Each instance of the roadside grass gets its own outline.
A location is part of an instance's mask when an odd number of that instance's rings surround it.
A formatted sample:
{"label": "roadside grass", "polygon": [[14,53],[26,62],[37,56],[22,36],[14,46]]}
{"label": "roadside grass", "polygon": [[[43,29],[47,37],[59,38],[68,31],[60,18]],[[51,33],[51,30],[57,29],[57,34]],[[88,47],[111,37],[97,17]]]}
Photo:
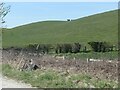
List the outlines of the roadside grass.
{"label": "roadside grass", "polygon": [[97,80],[96,78],[92,77],[88,74],[72,74],[72,73],[68,75],[62,73],[64,72],[61,72],[61,73],[54,70],[49,69],[45,70],[41,70],[29,71],[20,71],[13,68],[7,64],[3,64],[2,67],[2,74],[10,78],[11,78],[23,81],[23,82],[31,84],[33,87],[42,88],[91,88],[89,87],[94,88],[115,88],[117,87],[117,83],[113,81],[103,80]]}

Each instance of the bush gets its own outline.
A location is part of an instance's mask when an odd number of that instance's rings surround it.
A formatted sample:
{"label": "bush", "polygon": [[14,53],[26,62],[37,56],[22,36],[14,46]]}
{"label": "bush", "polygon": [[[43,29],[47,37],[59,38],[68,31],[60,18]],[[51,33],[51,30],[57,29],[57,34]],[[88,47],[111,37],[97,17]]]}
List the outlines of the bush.
{"label": "bush", "polygon": [[30,44],[25,48],[29,51],[35,52],[48,53],[49,52],[51,48],[51,44]]}
{"label": "bush", "polygon": [[104,52],[113,51],[113,45],[109,44],[111,43],[105,42],[88,42],[88,43],[91,47],[94,52]]}
{"label": "bush", "polygon": [[73,53],[77,53],[80,52],[81,45],[78,43],[74,43],[72,46],[72,51]]}
{"label": "bush", "polygon": [[57,44],[55,49],[56,53],[76,53],[80,52],[81,45],[79,43],[76,43],[72,44]]}
{"label": "bush", "polygon": [[38,44],[30,44],[25,48],[29,51],[33,51],[32,52],[36,51],[36,48]]}

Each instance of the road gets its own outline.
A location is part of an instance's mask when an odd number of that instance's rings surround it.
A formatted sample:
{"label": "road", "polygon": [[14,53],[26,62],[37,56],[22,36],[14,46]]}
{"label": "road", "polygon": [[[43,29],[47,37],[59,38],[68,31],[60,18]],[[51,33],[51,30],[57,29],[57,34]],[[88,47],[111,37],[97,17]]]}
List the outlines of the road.
{"label": "road", "polygon": [[19,81],[13,80],[1,75],[0,73],[0,82],[2,79],[2,88],[32,88],[31,85],[27,84],[24,83]]}

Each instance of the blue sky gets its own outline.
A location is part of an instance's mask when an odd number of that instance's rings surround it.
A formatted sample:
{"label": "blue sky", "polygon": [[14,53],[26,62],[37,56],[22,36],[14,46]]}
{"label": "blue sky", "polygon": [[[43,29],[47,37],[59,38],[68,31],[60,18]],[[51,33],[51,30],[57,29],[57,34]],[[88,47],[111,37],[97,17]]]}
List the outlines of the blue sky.
{"label": "blue sky", "polygon": [[5,18],[7,27],[10,28],[34,22],[50,20],[65,20],[69,18],[71,19],[75,19],[87,16],[94,14],[103,12],[116,9],[118,8],[118,3],[116,2],[75,2],[77,3],[69,2],[38,2],[7,2],[6,5],[10,5],[11,7],[11,11]]}

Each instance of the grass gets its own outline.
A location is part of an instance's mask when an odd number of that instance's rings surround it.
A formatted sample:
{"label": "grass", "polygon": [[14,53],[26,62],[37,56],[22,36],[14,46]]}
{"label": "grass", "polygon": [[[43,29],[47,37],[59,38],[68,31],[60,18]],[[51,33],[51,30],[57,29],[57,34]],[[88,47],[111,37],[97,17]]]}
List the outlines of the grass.
{"label": "grass", "polygon": [[[118,40],[118,21],[117,23],[118,17],[118,12],[119,11],[115,10],[113,11],[107,12],[78,19],[70,21],[48,21],[33,23],[13,28],[12,29],[2,30],[2,43],[4,48],[7,47],[15,46],[19,47],[23,47],[31,43],[47,44],[66,43],[70,43],[79,42],[86,45],[88,41],[103,41],[110,42],[113,44],[117,44]],[[113,81],[103,80],[98,80],[95,78],[87,74],[71,74],[67,76],[56,71],[48,69],[48,70],[27,71],[22,71],[22,72],[15,69],[8,65],[3,64],[2,69],[3,76],[4,75],[15,79],[24,81],[26,83],[30,83],[33,87],[46,88],[44,87],[59,88],[86,88],[90,87],[103,88],[108,88],[117,87],[117,83]],[[73,57],[77,58],[81,58],[85,59],[86,57],[91,58],[102,58],[112,59],[118,57],[118,56],[117,52],[97,53],[92,52],[90,53],[81,53],[73,54],[67,53],[69,54],[63,54],[68,58],[73,58]],[[77,83],[78,79],[80,81]]]}
{"label": "grass", "polygon": [[3,64],[3,68],[2,69],[3,75],[7,76],[8,77],[13,78],[15,79],[25,81],[23,82],[31,84],[33,87],[44,88],[87,88],[91,87],[100,88],[113,88],[117,87],[117,83],[113,81],[103,80],[98,80],[88,74],[72,74],[72,73],[68,75],[63,74],[63,72],[61,73],[57,73],[59,72],[50,69],[46,70],[42,70],[30,71],[19,71],[6,64]]}
{"label": "grass", "polygon": [[118,21],[117,23],[118,17],[118,11],[116,10],[112,10],[114,11],[111,11],[94,15],[78,19],[70,21],[50,21],[38,22],[25,25],[24,25],[10,29],[4,30],[2,32],[3,35],[2,36],[3,40],[2,41],[3,47],[7,47],[14,46],[23,47],[31,43],[48,44],[65,43],[70,43],[79,42],[83,44],[85,44],[90,41],[103,41],[110,42],[113,44],[117,44],[118,40]]}
{"label": "grass", "polygon": [[72,60],[75,58],[75,59],[86,60],[88,58],[98,59],[107,60],[118,60],[118,51],[114,51],[106,52],[102,53],[104,52],[94,52],[90,51],[92,52],[86,52],[88,53],[83,52],[77,53],[68,53],[54,54],[57,56],[65,56],[65,58]]}

